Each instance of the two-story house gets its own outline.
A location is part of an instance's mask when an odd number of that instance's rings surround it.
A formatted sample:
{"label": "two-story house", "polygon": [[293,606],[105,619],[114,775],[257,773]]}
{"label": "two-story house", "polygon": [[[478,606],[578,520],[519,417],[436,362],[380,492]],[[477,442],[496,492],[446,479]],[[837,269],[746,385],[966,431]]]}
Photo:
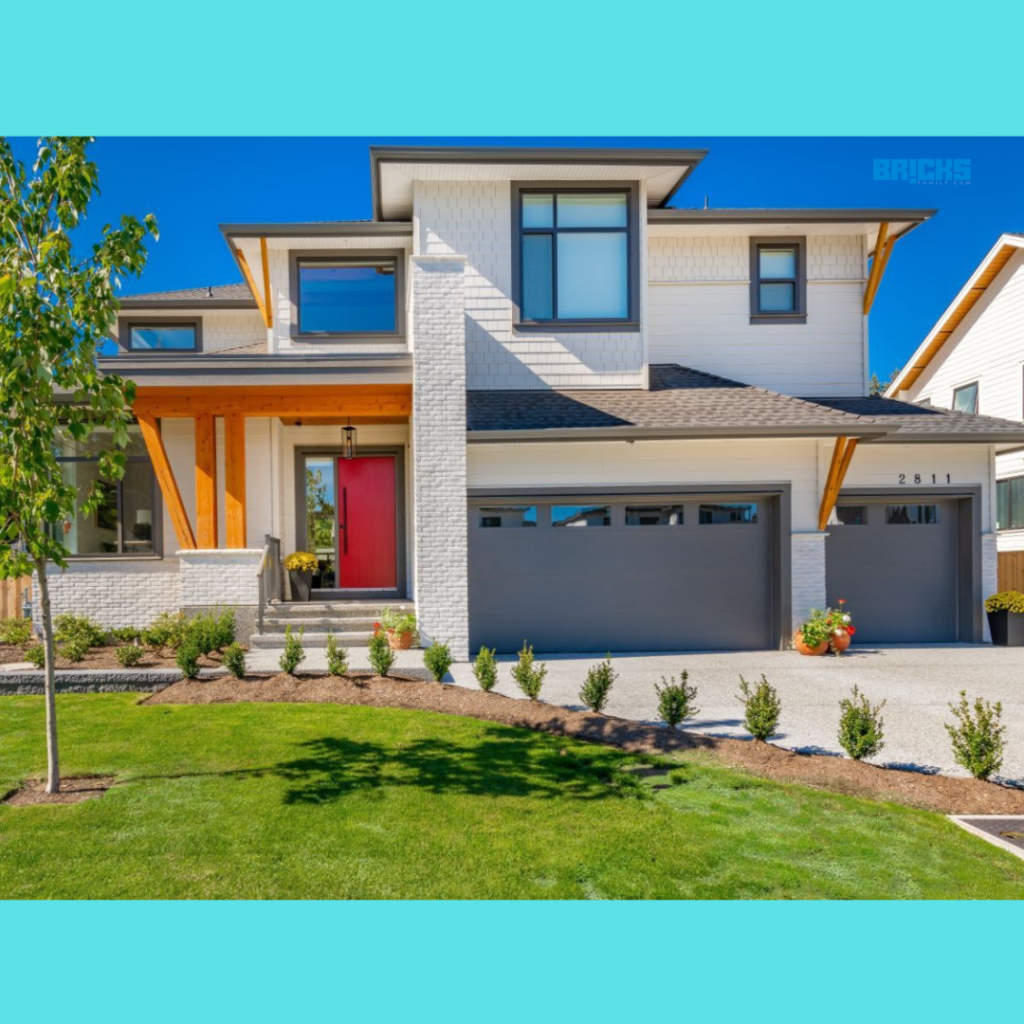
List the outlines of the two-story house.
{"label": "two-story house", "polygon": [[[1007,232],[998,239],[887,390],[887,394],[916,403],[1013,420],[1024,420],[1024,236]],[[999,553],[999,589],[1024,589],[1024,447],[1012,446],[998,449],[994,460],[996,545]]]}
{"label": "two-story house", "polygon": [[[126,475],[99,511],[69,526],[74,565],[52,580],[55,607],[86,611],[109,624],[145,622],[160,610],[233,605],[252,622],[264,612],[262,644],[278,642],[276,551],[310,550],[318,557],[313,596],[319,610],[336,600],[371,619],[385,603],[414,602],[424,638],[447,640],[460,659],[483,644],[511,652],[527,639],[540,651],[763,649],[784,647],[808,610],[846,597],[865,642],[982,640],[982,598],[995,587],[991,467],[995,452],[1024,443],[1021,424],[868,396],[868,312],[896,241],[931,217],[927,210],[685,209],[667,205],[706,153],[692,150],[379,147],[371,150],[372,221],[221,225],[244,283],[125,298],[112,355],[101,366],[136,381],[137,439]],[[68,453],[68,474],[84,481],[96,470],[87,453]],[[310,616],[306,642],[321,642],[326,621]]]}

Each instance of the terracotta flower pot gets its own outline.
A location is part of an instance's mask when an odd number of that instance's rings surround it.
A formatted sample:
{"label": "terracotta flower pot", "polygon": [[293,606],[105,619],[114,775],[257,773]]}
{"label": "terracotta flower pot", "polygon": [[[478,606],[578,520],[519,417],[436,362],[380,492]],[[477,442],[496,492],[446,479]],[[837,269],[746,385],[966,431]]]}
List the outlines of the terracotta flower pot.
{"label": "terracotta flower pot", "polygon": [[403,650],[410,649],[412,645],[413,637],[412,631],[405,631],[401,633],[397,633],[393,630],[388,630],[389,646],[394,650]]}
{"label": "terracotta flower pot", "polygon": [[806,656],[815,656],[824,654],[829,648],[829,642],[826,640],[815,647],[811,647],[804,643],[802,632],[798,630],[794,634],[793,638],[795,647],[798,652]]}
{"label": "terracotta flower pot", "polygon": [[845,630],[832,633],[831,642],[831,648],[837,653],[844,653],[850,645],[852,638],[850,634]]}

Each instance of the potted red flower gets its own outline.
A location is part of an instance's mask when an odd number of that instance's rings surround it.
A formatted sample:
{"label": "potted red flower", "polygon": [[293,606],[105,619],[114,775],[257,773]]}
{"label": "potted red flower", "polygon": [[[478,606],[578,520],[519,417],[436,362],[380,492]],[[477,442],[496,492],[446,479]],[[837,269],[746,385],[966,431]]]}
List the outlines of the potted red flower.
{"label": "potted red flower", "polygon": [[837,610],[829,609],[827,613],[829,622],[830,630],[829,644],[831,649],[837,656],[845,652],[849,646],[856,631],[852,623],[852,617],[845,607],[846,599],[838,599],[839,608]]}

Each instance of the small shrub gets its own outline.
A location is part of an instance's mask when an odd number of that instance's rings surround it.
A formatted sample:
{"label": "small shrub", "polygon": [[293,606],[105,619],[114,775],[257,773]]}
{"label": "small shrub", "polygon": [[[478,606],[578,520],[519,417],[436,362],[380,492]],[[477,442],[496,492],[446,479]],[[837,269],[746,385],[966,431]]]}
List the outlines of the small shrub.
{"label": "small shrub", "polygon": [[246,673],[246,659],[245,652],[238,642],[233,642],[226,647],[223,659],[223,664],[235,678],[240,679],[244,677]]}
{"label": "small shrub", "polygon": [[181,643],[176,652],[176,664],[186,678],[193,679],[198,678],[200,652],[193,640],[186,640]]}
{"label": "small shrub", "polygon": [[372,633],[369,642],[369,659],[371,666],[376,674],[383,677],[387,676],[397,656],[391,648],[387,634],[379,630]]}
{"label": "small shrub", "polygon": [[326,659],[328,671],[332,676],[344,676],[349,670],[347,648],[338,648],[335,638],[332,634],[328,634],[326,649]]}
{"label": "small shrub", "polygon": [[495,657],[496,650],[482,646],[474,662],[473,669],[474,675],[481,689],[488,693],[497,683],[497,665]]}
{"label": "small shrub", "polygon": [[588,669],[586,680],[579,692],[579,698],[587,708],[597,713],[602,713],[607,701],[612,686],[617,676],[612,668],[610,653],[602,662]]}
{"label": "small shrub", "polygon": [[187,621],[183,612],[174,613],[162,612],[142,632],[142,639],[146,646],[154,649],[165,648],[177,649],[185,639],[186,635]]}
{"label": "small shrub", "polygon": [[57,616],[54,621],[54,640],[59,644],[75,643],[80,647],[84,645],[86,651],[91,648],[101,646],[105,643],[107,634],[105,630],[88,617],[66,613]]}
{"label": "small shrub", "polygon": [[866,696],[854,685],[850,698],[844,698],[839,702],[841,710],[838,739],[841,746],[852,759],[857,760],[874,756],[884,748],[882,709],[885,705],[884,699],[879,705],[872,705]]}
{"label": "small shrub", "polygon": [[135,644],[127,644],[116,648],[115,656],[119,664],[123,667],[127,668],[135,666],[141,661],[144,656],[145,652],[144,648]]}
{"label": "small shrub", "polygon": [[952,741],[954,756],[957,763],[977,779],[986,780],[1002,766],[1005,743],[1005,727],[1001,723],[1001,702],[992,703],[977,697],[973,704],[973,713],[965,692],[961,690],[959,704],[949,706],[957,722],[945,726]]}
{"label": "small shrub", "polygon": [[108,638],[111,643],[118,644],[138,644],[142,639],[142,630],[135,627],[119,627],[110,630],[108,634]]}
{"label": "small shrub", "polygon": [[200,613],[188,621],[184,628],[184,637],[183,642],[189,642],[195,645],[202,654],[206,655],[220,648],[221,631],[216,618],[212,613]]}
{"label": "small shrub", "polygon": [[453,663],[453,659],[448,645],[435,640],[424,652],[424,662],[435,682],[441,682]]}
{"label": "small shrub", "polygon": [[546,664],[534,665],[534,648],[525,641],[523,647],[518,653],[518,663],[512,667],[512,676],[522,692],[532,701],[536,701],[540,693],[547,670]]}
{"label": "small shrub", "polygon": [[744,724],[748,732],[757,740],[766,741],[776,732],[781,710],[781,702],[777,692],[762,673],[760,682],[754,688],[740,675],[741,696],[737,697],[745,706]]}
{"label": "small shrub", "polygon": [[21,619],[0,620],[0,644],[14,646],[21,646],[31,642],[33,634],[31,620]]}
{"label": "small shrub", "polygon": [[236,620],[234,610],[228,609],[217,615],[212,631],[216,649],[225,649],[236,642]]}
{"label": "small shrub", "polygon": [[45,663],[45,649],[43,644],[37,644],[27,648],[24,653],[24,659],[37,668],[42,669]]}
{"label": "small shrub", "polygon": [[68,661],[76,663],[82,661],[89,652],[92,647],[84,637],[74,637],[64,642],[58,649],[58,654]]}
{"label": "small shrub", "polygon": [[298,666],[306,659],[301,639],[305,629],[300,628],[298,635],[293,634],[290,625],[286,627],[285,642],[285,647],[279,660],[280,669],[289,675],[293,675]]}
{"label": "small shrub", "polygon": [[695,716],[699,711],[694,702],[697,695],[697,688],[688,684],[688,673],[685,669],[681,674],[680,681],[677,685],[674,677],[667,681],[662,676],[662,685],[655,684],[658,701],[659,717],[671,728],[675,729],[683,722]]}

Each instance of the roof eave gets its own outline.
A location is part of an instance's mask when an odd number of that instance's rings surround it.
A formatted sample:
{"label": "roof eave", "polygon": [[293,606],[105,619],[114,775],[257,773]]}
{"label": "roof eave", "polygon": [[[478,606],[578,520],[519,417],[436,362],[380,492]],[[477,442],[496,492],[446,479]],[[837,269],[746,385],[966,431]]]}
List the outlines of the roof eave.
{"label": "roof eave", "polygon": [[153,299],[125,297],[119,301],[120,309],[125,310],[142,310],[157,311],[167,309],[198,309],[213,309],[258,310],[257,304],[251,299],[227,299],[207,298],[162,300],[157,298]]}
{"label": "roof eave", "polygon": [[821,437],[853,437],[866,440],[879,438],[888,433],[890,428],[868,424],[845,425],[775,427],[759,429],[748,427],[681,427],[659,428],[637,427],[593,427],[480,430],[467,430],[467,442],[472,443],[490,443],[600,441],[622,441],[687,439],[692,440],[734,438],[767,439]]}

